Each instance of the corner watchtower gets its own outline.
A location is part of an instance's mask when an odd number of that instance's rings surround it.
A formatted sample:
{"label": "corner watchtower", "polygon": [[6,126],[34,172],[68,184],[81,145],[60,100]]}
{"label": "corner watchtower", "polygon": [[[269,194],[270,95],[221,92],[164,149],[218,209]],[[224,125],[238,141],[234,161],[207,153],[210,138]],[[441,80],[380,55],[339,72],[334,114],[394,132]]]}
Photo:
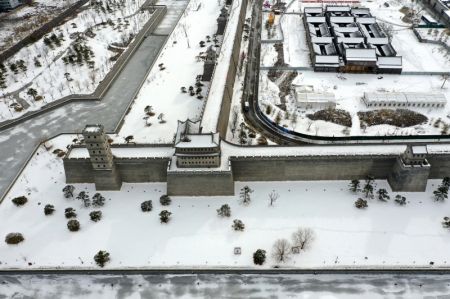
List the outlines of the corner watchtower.
{"label": "corner watchtower", "polygon": [[119,190],[122,184],[114,163],[114,159],[108,140],[108,136],[104,133],[104,129],[103,125],[96,124],[94,125],[87,125],[82,132],[89,155],[92,167],[94,171],[96,190]]}
{"label": "corner watchtower", "polygon": [[425,191],[431,168],[426,158],[428,154],[427,147],[426,145],[407,145],[405,152],[397,158],[395,163],[388,177],[388,181],[393,191],[425,192]]}

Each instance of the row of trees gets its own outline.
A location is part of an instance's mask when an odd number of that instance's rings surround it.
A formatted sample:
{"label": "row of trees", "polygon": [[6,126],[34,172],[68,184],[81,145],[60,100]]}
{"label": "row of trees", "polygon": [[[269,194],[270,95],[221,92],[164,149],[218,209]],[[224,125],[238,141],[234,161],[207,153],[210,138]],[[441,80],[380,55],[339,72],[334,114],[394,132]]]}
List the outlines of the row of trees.
{"label": "row of trees", "polygon": [[[364,196],[366,199],[359,198],[355,201],[355,207],[360,208],[364,208],[368,207],[368,203],[367,199],[372,199],[376,197],[379,201],[385,202],[389,201],[391,198],[387,190],[383,188],[378,189],[374,194],[375,182],[373,176],[367,176],[365,180],[363,187],[360,181],[356,179],[352,180],[349,185],[349,190],[354,193],[362,192]],[[406,197],[400,194],[397,194],[394,199],[395,202],[400,205],[406,205]]]}

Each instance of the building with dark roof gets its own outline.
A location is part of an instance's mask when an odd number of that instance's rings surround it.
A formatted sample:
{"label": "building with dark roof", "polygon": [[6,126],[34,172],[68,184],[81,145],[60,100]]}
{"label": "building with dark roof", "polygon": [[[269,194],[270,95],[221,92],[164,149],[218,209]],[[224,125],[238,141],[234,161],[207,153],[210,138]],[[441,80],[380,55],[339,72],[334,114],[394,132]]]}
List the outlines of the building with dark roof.
{"label": "building with dark roof", "polygon": [[368,73],[401,73],[402,69],[402,57],[397,55],[387,36],[371,14],[369,8],[352,8],[348,6],[328,6],[324,9],[321,7],[308,7],[304,9],[304,23],[307,34],[307,39],[309,44],[311,60],[315,71],[357,72]]}

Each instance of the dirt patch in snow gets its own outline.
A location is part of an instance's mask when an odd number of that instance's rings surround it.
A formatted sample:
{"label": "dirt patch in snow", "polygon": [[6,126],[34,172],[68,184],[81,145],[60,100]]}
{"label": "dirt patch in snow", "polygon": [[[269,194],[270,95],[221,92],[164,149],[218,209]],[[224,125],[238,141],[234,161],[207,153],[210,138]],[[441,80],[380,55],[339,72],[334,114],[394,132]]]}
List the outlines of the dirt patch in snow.
{"label": "dirt patch in snow", "polygon": [[[287,66],[286,62],[285,64],[284,56],[283,43],[277,43],[275,44],[274,45],[275,50],[277,53],[277,60],[274,65],[274,67],[278,67]],[[268,78],[273,82],[274,82],[279,78],[280,78],[283,73],[283,71],[272,69],[271,69],[268,74]]]}
{"label": "dirt patch in snow", "polygon": [[350,114],[346,111],[341,109],[324,109],[326,110],[321,110],[316,112],[313,114],[308,114],[307,117],[312,120],[321,120],[331,122],[340,125],[350,127],[352,126],[352,122]]}
{"label": "dirt patch in snow", "polygon": [[398,109],[394,110],[390,109],[380,109],[382,110],[377,110],[361,112],[357,113],[361,121],[361,127],[366,126],[371,126],[384,124],[391,125],[399,127],[408,127],[417,125],[423,123],[427,121],[427,117],[419,113],[410,110],[404,109]]}

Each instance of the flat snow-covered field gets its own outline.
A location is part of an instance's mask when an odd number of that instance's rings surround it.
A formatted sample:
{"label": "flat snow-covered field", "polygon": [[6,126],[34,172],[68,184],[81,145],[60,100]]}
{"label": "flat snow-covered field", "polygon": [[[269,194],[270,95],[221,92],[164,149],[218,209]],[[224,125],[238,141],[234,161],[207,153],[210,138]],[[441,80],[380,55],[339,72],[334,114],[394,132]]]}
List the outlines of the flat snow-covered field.
{"label": "flat snow-covered field", "polygon": [[[393,202],[381,202],[375,199],[369,201],[369,207],[363,211],[354,207],[354,201],[363,195],[349,193],[346,181],[298,182],[262,182],[236,183],[236,196],[216,197],[174,197],[171,205],[165,208],[159,204],[159,197],[166,192],[166,184],[124,184],[120,192],[101,192],[107,199],[104,207],[99,209],[103,212],[103,219],[96,223],[89,220],[89,213],[95,209],[82,207],[82,203],[75,199],[65,199],[61,190],[65,187],[62,161],[51,152],[54,148],[63,148],[74,137],[66,135],[52,141],[54,146],[51,151],[40,148],[0,207],[0,235],[3,239],[9,232],[21,232],[26,240],[18,245],[9,245],[0,241],[0,268],[38,268],[43,267],[84,268],[95,267],[93,256],[100,249],[109,251],[112,259],[107,268],[137,267],[253,267],[252,254],[258,248],[265,249],[269,256],[264,268],[273,266],[277,263],[271,258],[272,245],[276,239],[283,238],[290,240],[292,234],[298,227],[308,227],[314,230],[316,237],[308,250],[292,256],[290,260],[280,266],[291,267],[392,266],[428,266],[431,261],[436,266],[447,266],[449,261],[450,231],[442,227],[441,222],[444,216],[450,216],[450,202],[435,202],[431,196],[439,181],[429,181],[427,191],[423,193],[402,193],[408,200],[407,206],[399,206]],[[70,232],[67,228],[63,210],[68,207],[76,208],[81,226],[80,232]],[[244,185],[249,185],[253,190],[251,203],[247,206],[240,204],[238,193]],[[231,218],[219,218],[215,210],[225,203],[231,205]],[[167,209],[173,213],[169,224],[160,224],[158,214],[162,209]],[[75,196],[79,191],[87,191],[91,197],[96,192],[92,184],[76,184]],[[10,199],[24,194],[30,201],[22,207],[14,206]],[[233,219],[241,219],[246,226],[243,232],[234,231],[231,227]],[[153,200],[153,211],[146,213],[141,212],[140,203],[146,200]],[[43,210],[45,204],[53,204],[56,209],[54,215],[45,216]],[[276,191],[280,196],[273,206],[269,206],[269,192]],[[390,190],[385,181],[376,181],[376,188],[384,187]],[[233,255],[234,246],[242,248],[242,255]]]}

